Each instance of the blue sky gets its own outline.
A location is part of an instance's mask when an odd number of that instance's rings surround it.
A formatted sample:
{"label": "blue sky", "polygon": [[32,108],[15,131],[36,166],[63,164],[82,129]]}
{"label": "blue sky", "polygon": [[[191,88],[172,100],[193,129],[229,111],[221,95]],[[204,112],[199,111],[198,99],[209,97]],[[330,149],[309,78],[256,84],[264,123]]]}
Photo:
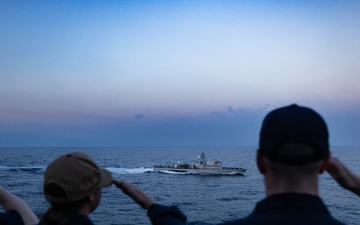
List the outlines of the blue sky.
{"label": "blue sky", "polygon": [[360,41],[360,1],[354,1],[145,1],[31,1],[0,1],[0,146],[18,145],[33,146],[60,145],[105,145],[136,146],[181,145],[256,145],[262,118],[273,108],[294,103],[309,106],[320,112],[328,123],[332,145],[360,145]]}

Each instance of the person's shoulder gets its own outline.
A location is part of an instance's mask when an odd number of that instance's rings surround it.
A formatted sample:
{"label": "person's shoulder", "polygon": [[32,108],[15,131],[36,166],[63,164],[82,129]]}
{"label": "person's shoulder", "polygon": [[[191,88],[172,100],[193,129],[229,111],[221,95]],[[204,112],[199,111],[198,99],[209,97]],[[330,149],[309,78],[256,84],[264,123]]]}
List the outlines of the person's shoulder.
{"label": "person's shoulder", "polygon": [[93,225],[92,221],[86,216],[76,213],[72,214],[71,215],[69,218],[69,222],[70,220],[69,224],[78,225]]}
{"label": "person's shoulder", "polygon": [[238,219],[230,221],[225,222],[220,224],[221,225],[240,225],[249,224],[248,221],[246,221],[243,217],[242,219]]}
{"label": "person's shoulder", "polygon": [[187,217],[175,206],[164,206],[159,204],[155,204],[151,206],[150,206],[147,214],[153,224],[185,224],[187,220]]}
{"label": "person's shoulder", "polygon": [[21,216],[17,211],[13,210],[12,210],[5,213],[0,213],[0,225],[24,225],[24,224],[23,220]]}
{"label": "person's shoulder", "polygon": [[332,225],[347,225],[345,223],[338,221],[340,220],[333,219],[332,221],[327,224]]}
{"label": "person's shoulder", "polygon": [[[243,218],[225,222],[224,222],[219,225],[253,225],[268,224],[272,224],[276,225],[281,224],[291,224],[290,221],[284,221],[284,220],[280,218],[274,219],[273,215],[272,217],[266,216],[256,216],[250,215],[250,216]],[[326,217],[328,218],[319,218],[315,219],[317,221],[315,222],[314,222],[314,218],[310,219],[308,218],[304,220],[306,221],[300,220],[302,219],[296,220],[302,224],[306,223],[309,225],[316,224],[316,225],[320,224],[335,225],[347,225],[331,217]],[[292,224],[294,224],[294,221],[292,221]]]}

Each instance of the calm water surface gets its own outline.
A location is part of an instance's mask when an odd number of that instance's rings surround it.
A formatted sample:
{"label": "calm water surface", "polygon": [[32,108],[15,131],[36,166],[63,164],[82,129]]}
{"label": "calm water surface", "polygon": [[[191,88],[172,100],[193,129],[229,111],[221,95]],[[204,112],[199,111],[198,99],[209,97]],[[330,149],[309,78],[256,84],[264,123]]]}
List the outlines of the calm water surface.
{"label": "calm water surface", "polygon": [[[112,174],[114,178],[120,180],[124,179],[139,186],[147,193],[155,198],[159,203],[167,205],[176,205],[187,215],[189,224],[215,224],[245,216],[253,210],[255,203],[264,197],[263,179],[256,169],[255,160],[255,153],[256,147],[201,147],[157,148],[153,147],[145,148],[73,148],[69,147],[63,148],[0,148],[0,177],[1,185],[8,189],[26,201],[39,217],[49,207],[42,194],[43,174],[47,165],[60,154],[76,151],[83,151],[90,155],[100,166],[108,169]],[[119,190],[113,186],[103,189],[102,203],[90,217],[95,224],[150,224],[145,211],[134,203]],[[349,192],[344,190],[337,185],[328,174],[323,174],[320,179],[320,195],[334,217],[350,225],[358,225],[360,220],[360,198]],[[224,166],[235,167],[243,167],[248,169],[245,176],[232,175],[220,176],[207,176],[153,172],[151,168],[156,164],[168,165],[178,161],[189,162],[195,162],[202,151],[209,160],[220,158]],[[341,159],[356,173],[360,175],[360,155],[358,147],[333,147],[333,155]]]}

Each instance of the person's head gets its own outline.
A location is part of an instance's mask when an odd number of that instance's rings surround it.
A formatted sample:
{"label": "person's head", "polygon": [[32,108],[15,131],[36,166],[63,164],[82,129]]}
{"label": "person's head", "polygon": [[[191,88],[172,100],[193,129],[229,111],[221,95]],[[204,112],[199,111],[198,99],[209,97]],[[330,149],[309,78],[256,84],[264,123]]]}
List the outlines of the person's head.
{"label": "person's head", "polygon": [[52,206],[44,216],[43,219],[45,219],[44,224],[53,224],[52,219],[57,221],[61,220],[66,221],[69,214],[76,213],[87,215],[96,209],[100,202],[101,196],[101,188],[110,186],[113,180],[111,175],[106,169],[100,169],[94,161],[90,157],[83,153],[75,152],[60,156],[48,165],[44,175],[44,185],[43,185],[45,197]]}
{"label": "person's head", "polygon": [[257,162],[260,172],[265,173],[269,170],[279,176],[290,177],[301,177],[305,178],[312,174],[316,175],[324,171],[330,156],[327,125],[321,116],[316,112],[309,108],[295,105],[288,106],[276,109],[267,114],[263,121],[262,126],[260,131],[259,148],[257,156]]}

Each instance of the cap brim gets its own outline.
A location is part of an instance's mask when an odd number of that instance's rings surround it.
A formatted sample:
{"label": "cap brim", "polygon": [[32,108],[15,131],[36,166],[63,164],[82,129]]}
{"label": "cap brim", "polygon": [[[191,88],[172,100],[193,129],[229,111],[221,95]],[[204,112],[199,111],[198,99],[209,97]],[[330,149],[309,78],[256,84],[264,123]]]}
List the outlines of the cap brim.
{"label": "cap brim", "polygon": [[101,173],[101,179],[99,185],[98,183],[98,187],[107,187],[111,185],[113,181],[113,179],[109,171],[105,169],[100,169]]}

